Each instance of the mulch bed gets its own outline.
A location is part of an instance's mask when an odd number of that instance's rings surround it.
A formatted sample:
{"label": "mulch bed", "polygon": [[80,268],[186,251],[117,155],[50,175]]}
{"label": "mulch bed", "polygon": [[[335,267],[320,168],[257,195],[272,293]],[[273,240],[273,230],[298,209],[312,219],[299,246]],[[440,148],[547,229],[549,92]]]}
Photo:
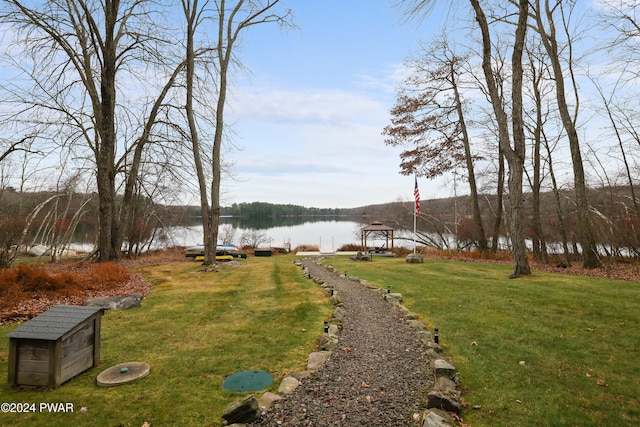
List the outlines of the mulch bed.
{"label": "mulch bed", "polygon": [[[91,263],[66,262],[54,264],[38,264],[37,268],[54,278],[65,282],[61,286],[50,289],[39,289],[23,291],[17,291],[16,287],[0,287],[0,295],[4,301],[0,302],[0,324],[7,324],[26,321],[59,304],[74,305],[83,305],[84,301],[90,298],[109,296],[131,295],[136,293],[144,296],[149,293],[151,285],[139,275],[131,273],[127,267],[132,265],[135,261],[122,261],[116,265],[126,272],[123,279],[111,280],[107,277],[96,276],[95,271],[99,264]],[[148,258],[142,259],[136,262],[152,263],[174,261],[179,259],[171,256],[157,258]]]}

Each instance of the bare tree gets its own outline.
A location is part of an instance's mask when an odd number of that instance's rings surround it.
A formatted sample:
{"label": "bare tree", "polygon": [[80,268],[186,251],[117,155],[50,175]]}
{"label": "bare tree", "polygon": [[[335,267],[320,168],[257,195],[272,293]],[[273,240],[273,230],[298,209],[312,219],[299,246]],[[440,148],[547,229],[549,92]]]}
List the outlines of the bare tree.
{"label": "bare tree", "polygon": [[234,244],[237,228],[235,227],[231,224],[226,224],[221,227],[221,237],[220,239],[222,244]]}
{"label": "bare tree", "polygon": [[[501,151],[504,155],[509,165],[508,185],[509,191],[511,225],[510,230],[514,270],[511,277],[517,277],[531,273],[527,255],[524,228],[523,195],[522,185],[525,154],[525,139],[522,106],[522,97],[523,75],[522,56],[524,49],[528,17],[529,4],[527,0],[518,0],[517,5],[515,31],[511,63],[512,76],[511,89],[511,103],[513,142],[512,147],[509,126],[509,120],[492,66],[492,51],[493,47],[489,21],[479,0],[469,0],[482,36],[482,67],[489,96],[498,128],[498,138]],[[421,16],[428,12],[434,4],[434,0],[406,0],[397,2],[409,16]]]}
{"label": "bare tree", "polygon": [[189,94],[189,87],[193,86],[195,68],[193,63],[196,55],[193,40],[197,27],[203,19],[208,1],[199,6],[197,0],[189,1],[184,0],[183,6],[189,29],[187,45],[187,115],[195,165],[198,178],[203,224],[205,250],[204,265],[214,264],[218,233],[220,209],[221,167],[222,167],[221,152],[226,126],[224,114],[225,110],[229,76],[234,64],[234,53],[239,43],[239,37],[252,27],[261,24],[276,23],[288,26],[291,13],[288,9],[279,15],[275,10],[279,0],[231,0],[214,0],[210,2],[214,11],[212,18],[216,24],[217,41],[213,49],[215,53],[212,64],[217,73],[216,85],[217,99],[215,103],[215,127],[210,158],[210,164],[212,176],[210,182],[206,182],[203,149],[197,130],[197,125],[193,111],[193,96]]}
{"label": "bare tree", "polygon": [[404,83],[408,86],[399,92],[395,106],[391,110],[391,124],[382,131],[387,136],[386,143],[395,146],[409,144],[411,148],[401,152],[401,173],[406,175],[417,174],[432,178],[462,167],[466,167],[472,205],[474,229],[469,236],[480,251],[487,251],[488,246],[479,205],[474,163],[483,158],[472,152],[471,143],[465,112],[466,106],[462,94],[461,81],[462,65],[467,59],[453,53],[444,35],[430,47],[425,49],[421,58],[410,61],[413,73]]}
{"label": "bare tree", "polygon": [[[573,166],[574,180],[574,187],[576,195],[577,212],[581,228],[581,239],[583,266],[587,268],[594,268],[600,265],[598,253],[592,229],[591,216],[588,198],[580,144],[576,126],[579,97],[573,69],[572,43],[565,12],[565,8],[560,0],[545,0],[543,5],[540,0],[536,0],[533,15],[536,23],[535,27],[547,52],[555,82],[557,106],[569,143]],[[561,55],[555,22],[557,13],[560,15],[560,22],[567,40],[569,54],[568,63],[569,76],[573,89],[576,105],[572,115],[567,99],[567,95],[565,87],[565,76],[561,62]]]}
{"label": "bare tree", "polygon": [[511,277],[517,277],[531,273],[527,255],[524,230],[523,191],[522,187],[525,153],[524,123],[522,113],[522,80],[523,72],[522,59],[527,25],[528,7],[528,0],[520,0],[518,4],[518,19],[515,32],[511,65],[512,69],[512,91],[511,95],[512,113],[513,148],[510,141],[508,120],[491,65],[492,55],[492,45],[489,24],[484,11],[478,0],[470,0],[482,35],[483,56],[482,65],[488,90],[498,126],[498,136],[500,147],[509,165],[508,184],[511,209],[510,215],[511,221],[510,233],[511,237],[514,271]]}
{"label": "bare tree", "polygon": [[603,81],[617,75],[614,85],[606,90],[601,82],[591,78],[600,96],[604,110],[597,105],[598,111],[604,111],[611,124],[611,131],[617,143],[621,158],[621,168],[629,188],[632,207],[628,208],[624,202],[619,202],[624,206],[621,220],[625,240],[630,242],[631,249],[638,253],[638,248],[633,248],[634,243],[640,241],[640,228],[637,223],[640,218],[640,197],[637,193],[637,157],[634,164],[634,151],[640,147],[640,132],[638,125],[637,93],[626,91],[628,83],[631,88],[640,74],[637,65],[637,60],[640,56],[640,49],[637,44],[640,39],[640,24],[638,20],[640,5],[637,1],[625,0],[608,4],[602,13],[601,23],[614,38],[611,42],[604,45],[603,49],[609,57],[613,55],[613,68],[605,70]]}
{"label": "bare tree", "polygon": [[543,158],[541,154],[542,142],[546,114],[543,110],[543,101],[546,94],[545,75],[547,75],[547,68],[534,46],[527,48],[527,52],[529,61],[529,71],[528,76],[530,80],[531,84],[532,95],[531,96],[534,108],[531,119],[530,130],[533,142],[532,158],[533,172],[533,177],[529,176],[529,180],[532,191],[533,214],[532,237],[533,254],[539,260],[544,263],[548,263],[547,244],[542,224],[541,209],[541,193],[543,178],[542,167],[543,169]]}
{"label": "bare tree", "polygon": [[240,246],[244,248],[257,248],[266,243],[269,243],[270,239],[264,232],[256,229],[250,229],[244,231],[240,237]]}
{"label": "bare tree", "polygon": [[[172,62],[167,50],[173,44],[158,37],[159,14],[156,3],[146,0],[106,0],[102,1],[82,0],[71,2],[60,0],[41,1],[36,4],[15,0],[3,0],[3,10],[0,19],[22,33],[24,37],[14,43],[14,50],[26,59],[23,63],[32,64],[32,69],[25,69],[24,73],[35,83],[23,99],[27,112],[39,111],[50,128],[64,129],[65,139],[72,144],[84,144],[89,150],[94,162],[99,204],[99,235],[97,249],[100,261],[119,258],[125,232],[120,224],[128,222],[129,208],[142,150],[149,139],[149,133],[155,121],[155,115],[182,65],[174,64],[174,73],[161,71]],[[168,83],[161,89],[147,117],[135,131],[139,133],[118,160],[118,153],[127,142],[118,121],[119,97],[126,98],[128,94],[117,84],[155,66],[154,75],[167,75]],[[116,195],[118,182],[125,182],[124,203],[119,207]],[[15,64],[21,65],[19,57]]]}

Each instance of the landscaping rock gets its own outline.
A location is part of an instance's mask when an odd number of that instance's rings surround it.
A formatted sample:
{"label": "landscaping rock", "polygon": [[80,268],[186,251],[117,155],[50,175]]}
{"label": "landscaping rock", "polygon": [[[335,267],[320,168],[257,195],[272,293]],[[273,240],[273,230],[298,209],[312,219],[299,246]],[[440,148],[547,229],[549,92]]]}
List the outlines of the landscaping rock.
{"label": "landscaping rock", "polygon": [[136,307],[140,307],[143,296],[140,294],[131,294],[131,295],[91,298],[86,300],[83,304],[85,306],[91,306],[104,308],[108,310],[116,310],[127,309]]}
{"label": "landscaping rock", "polygon": [[330,333],[326,333],[321,336],[320,340],[319,345],[320,350],[325,351],[329,351],[335,349],[337,346],[339,339],[336,335],[328,334]]}
{"label": "landscaping rock", "polygon": [[334,318],[342,321],[346,315],[346,309],[343,307],[338,306],[336,307],[335,307],[332,313],[332,318]]}
{"label": "landscaping rock", "polygon": [[[333,318],[328,320],[329,328],[329,333],[333,333],[331,331],[333,330],[332,327],[334,325],[339,329],[337,330],[341,331],[343,327],[343,323],[342,320],[341,320]],[[335,333],[335,335],[339,335],[339,333]]]}
{"label": "landscaping rock", "polygon": [[407,325],[417,332],[420,331],[427,331],[426,327],[423,322],[416,320],[407,320]]}
{"label": "landscaping rock", "polygon": [[279,395],[274,393],[269,392],[265,392],[258,401],[259,405],[260,408],[264,410],[269,409],[273,404],[273,403],[282,399],[282,396]]}
{"label": "landscaping rock", "polygon": [[300,381],[311,377],[316,374],[316,372],[311,370],[307,370],[303,371],[300,371],[294,372],[289,375],[290,376]]}
{"label": "landscaping rock", "polygon": [[257,419],[261,414],[261,412],[258,401],[253,395],[250,395],[241,400],[233,403],[226,408],[223,412],[222,417],[226,424],[243,423],[248,423]]}
{"label": "landscaping rock", "polygon": [[410,254],[408,254],[405,259],[406,259],[406,263],[423,263],[424,261],[424,259],[420,254],[414,253]]}
{"label": "landscaping rock", "polygon": [[432,342],[433,338],[431,332],[424,330],[417,330],[416,333],[417,338],[424,344],[426,345]]}
{"label": "landscaping rock", "polygon": [[452,427],[456,425],[450,415],[440,410],[436,409],[432,409],[424,412],[423,417],[423,422],[422,427]]}
{"label": "landscaping rock", "polygon": [[462,403],[459,394],[456,389],[456,384],[449,377],[441,376],[436,379],[433,391],[432,389],[427,396],[427,408],[438,408],[448,412],[459,412],[462,408]]}
{"label": "landscaping rock", "polygon": [[403,298],[401,293],[385,293],[384,295],[384,299],[390,302],[395,304],[399,304],[402,302]]}
{"label": "landscaping rock", "polygon": [[455,391],[456,389],[456,384],[452,379],[445,377],[438,377],[434,385],[434,389],[445,391]]}
{"label": "landscaping rock", "polygon": [[406,306],[399,304],[398,306],[402,313],[403,317],[407,320],[416,320],[419,316],[418,314],[409,310]]}
{"label": "landscaping rock", "polygon": [[330,357],[331,351],[320,351],[318,352],[313,352],[309,354],[308,361],[307,369],[312,371],[316,371],[322,367],[326,361]]}
{"label": "landscaping rock", "polygon": [[459,394],[454,390],[446,390],[434,389],[429,392],[427,396],[427,408],[437,408],[449,412],[459,413],[462,408],[461,400]]}
{"label": "landscaping rock", "polygon": [[360,251],[359,250],[355,256],[351,256],[350,259],[354,261],[370,261],[370,256],[364,254]]}
{"label": "landscaping rock", "polygon": [[278,389],[278,393],[285,395],[292,393],[300,384],[300,381],[290,376],[286,376],[282,381]]}
{"label": "landscaping rock", "polygon": [[455,376],[456,370],[455,366],[443,359],[436,359],[434,362],[434,368],[436,377],[444,377],[452,379]]}
{"label": "landscaping rock", "polygon": [[333,323],[330,323],[329,325],[329,329],[328,334],[330,335],[337,336],[335,337],[339,336],[341,328],[341,325]]}
{"label": "landscaping rock", "polygon": [[366,280],[365,281],[364,279],[360,281],[361,285],[369,289],[375,289],[379,288]]}
{"label": "landscaping rock", "polygon": [[429,342],[424,344],[427,350],[432,350],[436,352],[437,353],[442,353],[442,349],[439,344],[438,344],[434,342]]}
{"label": "landscaping rock", "polygon": [[30,247],[27,251],[28,254],[32,256],[41,256],[48,252],[48,248],[46,246],[42,245],[37,245]]}
{"label": "landscaping rock", "polygon": [[334,295],[330,297],[330,302],[334,305],[339,306],[337,305],[342,306],[343,302],[343,299],[338,295],[334,294]]}

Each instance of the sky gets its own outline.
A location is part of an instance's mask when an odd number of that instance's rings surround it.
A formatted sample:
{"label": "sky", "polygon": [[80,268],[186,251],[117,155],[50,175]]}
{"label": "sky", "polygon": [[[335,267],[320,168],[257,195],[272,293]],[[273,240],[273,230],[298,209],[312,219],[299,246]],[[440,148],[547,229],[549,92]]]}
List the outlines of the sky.
{"label": "sky", "polygon": [[[476,27],[468,5],[456,6],[458,2],[434,2],[438,7],[422,20],[406,21],[399,10],[391,6],[392,0],[280,0],[279,7],[292,9],[295,29],[281,29],[275,24],[263,24],[250,27],[234,51],[245,70],[236,70],[232,73],[225,114],[229,150],[224,151],[223,163],[230,166],[222,184],[221,204],[227,206],[236,203],[265,202],[323,208],[351,208],[413,199],[414,177],[400,175],[400,154],[403,148],[386,146],[382,130],[391,123],[390,109],[394,106],[398,89],[408,74],[405,63],[410,57],[419,55],[422,47],[446,30],[448,38],[458,43],[477,46],[477,40],[469,42],[469,27]],[[422,200],[465,194],[467,185],[459,181],[456,190],[451,177],[435,179],[417,178]],[[196,192],[183,191],[179,203],[200,204]],[[586,8],[606,0],[590,0],[577,3]],[[597,39],[598,32],[590,29],[591,39]],[[581,113],[583,120],[593,121],[588,115]]]}
{"label": "sky", "polygon": [[[419,40],[428,40],[432,31],[439,32],[438,14],[434,13],[427,21],[404,23],[401,14],[385,0],[282,0],[283,5],[293,10],[296,30],[283,30],[274,24],[255,26],[246,33],[238,56],[249,72],[235,74],[226,113],[233,130],[230,139],[235,149],[226,155],[233,164],[231,175],[223,181],[222,205],[256,201],[326,208],[346,208],[413,199],[414,178],[400,175],[400,149],[386,146],[381,130],[390,123],[389,111],[395,102],[396,90],[404,79],[403,62],[417,52]],[[421,198],[449,197],[452,191],[446,184],[419,179]]]}

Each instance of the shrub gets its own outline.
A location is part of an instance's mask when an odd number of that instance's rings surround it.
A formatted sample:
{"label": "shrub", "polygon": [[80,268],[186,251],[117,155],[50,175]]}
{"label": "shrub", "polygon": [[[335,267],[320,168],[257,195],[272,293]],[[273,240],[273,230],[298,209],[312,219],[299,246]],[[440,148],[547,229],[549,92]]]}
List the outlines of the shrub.
{"label": "shrub", "polygon": [[346,244],[341,246],[338,250],[338,251],[345,252],[349,252],[358,251],[362,250],[362,246],[358,244],[354,244],[353,243],[349,244]]}
{"label": "shrub", "polygon": [[91,289],[96,289],[111,288],[115,287],[120,283],[128,281],[130,277],[129,271],[124,267],[110,263],[87,264],[88,269],[84,283],[86,288]]}
{"label": "shrub", "polygon": [[6,269],[0,269],[0,310],[9,309],[28,300],[37,299],[45,297],[83,295],[88,291],[93,291],[114,288],[130,279],[130,272],[124,267],[110,263],[97,263],[71,267],[69,265],[55,266],[30,265],[22,264]]}
{"label": "shrub", "polygon": [[12,262],[15,245],[19,243],[21,235],[26,224],[26,222],[23,215],[14,213],[10,215],[3,215],[0,219],[0,268],[8,268]]}
{"label": "shrub", "polygon": [[293,251],[294,253],[299,252],[315,251],[316,252],[320,250],[319,246],[315,245],[306,245],[302,244],[304,245],[298,245]]}

